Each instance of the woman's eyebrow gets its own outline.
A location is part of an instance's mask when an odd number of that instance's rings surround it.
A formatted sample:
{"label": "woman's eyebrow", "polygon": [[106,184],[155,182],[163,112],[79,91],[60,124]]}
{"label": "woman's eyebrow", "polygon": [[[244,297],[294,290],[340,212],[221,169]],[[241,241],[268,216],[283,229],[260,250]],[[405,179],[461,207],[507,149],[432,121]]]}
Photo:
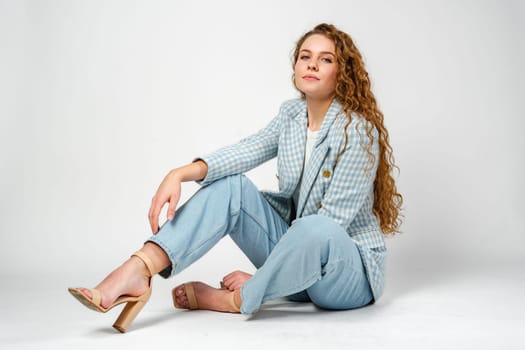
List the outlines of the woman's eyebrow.
{"label": "woman's eyebrow", "polygon": [[[335,54],[333,52],[329,51],[321,51],[320,54],[329,54],[335,57]],[[312,53],[312,51],[307,49],[301,49],[301,52],[306,51],[304,52],[311,53]]]}

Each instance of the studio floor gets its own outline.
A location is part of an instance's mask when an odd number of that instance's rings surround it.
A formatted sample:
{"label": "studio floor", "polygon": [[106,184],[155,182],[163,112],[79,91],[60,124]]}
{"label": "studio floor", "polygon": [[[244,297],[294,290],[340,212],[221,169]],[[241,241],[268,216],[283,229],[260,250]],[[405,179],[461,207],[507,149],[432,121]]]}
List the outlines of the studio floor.
{"label": "studio floor", "polygon": [[389,272],[385,295],[374,305],[360,309],[338,312],[319,310],[310,304],[294,303],[278,300],[265,304],[259,313],[251,316],[226,314],[206,311],[178,311],[171,306],[170,289],[180,281],[156,279],[152,298],[125,335],[116,332],[111,326],[120,309],[104,314],[95,313],[85,308],[67,294],[64,276],[51,278],[40,275],[40,282],[33,277],[30,282],[23,276],[3,276],[1,291],[2,309],[0,315],[0,349],[7,349],[207,349],[390,349],[525,349],[525,274],[521,264],[501,264],[488,267],[480,265],[452,269],[442,268],[414,268]]}

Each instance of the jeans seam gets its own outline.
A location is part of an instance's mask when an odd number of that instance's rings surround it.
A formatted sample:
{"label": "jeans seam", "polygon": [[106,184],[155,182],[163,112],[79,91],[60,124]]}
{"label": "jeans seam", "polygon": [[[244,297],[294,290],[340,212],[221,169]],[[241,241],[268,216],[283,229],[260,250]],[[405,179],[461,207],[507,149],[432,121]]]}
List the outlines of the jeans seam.
{"label": "jeans seam", "polygon": [[[244,185],[242,177],[241,176],[240,187],[241,193],[239,202],[240,202],[239,212],[241,211],[254,221],[258,227],[262,229],[262,230],[265,234],[268,240],[275,246],[277,243],[277,241],[274,241],[269,235],[267,230],[260,224],[258,220],[245,210],[243,209],[244,203],[244,195],[243,197],[244,189]],[[260,191],[258,191],[255,187],[255,191],[259,194],[258,195],[262,197],[263,201],[269,204]]]}
{"label": "jeans seam", "polygon": [[278,243],[272,239],[268,233],[268,231],[260,224],[258,220],[257,220],[251,215],[241,207],[240,210],[241,211],[248,217],[253,220],[258,227],[264,232],[269,241],[273,243],[274,245]]}
{"label": "jeans seam", "polygon": [[[209,236],[207,240],[202,241],[199,245],[192,250],[191,251],[187,250],[185,254],[181,256],[181,258],[185,258],[191,255],[215,237],[217,232],[223,230],[226,226],[227,228],[228,224],[225,224],[220,226],[215,230],[211,232],[214,232],[214,234]],[[240,209],[230,214],[231,218],[239,215]],[[220,238],[223,239],[224,235]],[[237,225],[238,219],[236,223],[235,225]],[[228,234],[228,233],[229,232],[225,233]]]}
{"label": "jeans seam", "polygon": [[221,230],[228,225],[222,225],[217,229],[213,231],[215,233],[212,235],[207,239],[201,242],[195,247],[190,251],[189,249],[186,251],[184,255],[181,255],[180,259],[185,258],[191,255],[207,243],[214,238],[216,233]]}

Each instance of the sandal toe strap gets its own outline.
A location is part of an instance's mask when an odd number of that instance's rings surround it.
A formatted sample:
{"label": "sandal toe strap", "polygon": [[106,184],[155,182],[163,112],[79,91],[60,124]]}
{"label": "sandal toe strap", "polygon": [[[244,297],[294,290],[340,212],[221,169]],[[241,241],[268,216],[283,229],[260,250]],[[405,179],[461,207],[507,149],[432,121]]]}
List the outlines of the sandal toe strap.
{"label": "sandal toe strap", "polygon": [[190,310],[194,310],[199,309],[199,307],[195,294],[193,283],[189,282],[191,283],[186,283],[184,284],[186,295],[189,305]]}

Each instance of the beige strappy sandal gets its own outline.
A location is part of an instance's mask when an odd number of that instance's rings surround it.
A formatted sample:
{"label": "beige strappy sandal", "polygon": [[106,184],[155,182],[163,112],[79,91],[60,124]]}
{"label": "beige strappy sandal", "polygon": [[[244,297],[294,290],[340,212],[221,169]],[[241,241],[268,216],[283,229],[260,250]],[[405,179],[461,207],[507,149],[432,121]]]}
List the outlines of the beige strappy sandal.
{"label": "beige strappy sandal", "polygon": [[[189,303],[189,310],[196,310],[200,309],[195,295],[195,291],[193,285],[194,282],[188,282],[183,284],[188,302]],[[188,309],[185,307],[177,303],[176,298],[176,289],[180,287],[180,285],[172,289],[172,297],[175,308],[182,309]],[[240,307],[236,305],[235,301],[234,292],[232,292],[231,295],[230,304],[237,313],[240,313]],[[221,289],[226,289],[221,281]]]}
{"label": "beige strappy sandal", "polygon": [[141,251],[137,251],[131,256],[135,256],[142,260],[146,266],[150,274],[150,280],[148,290],[140,296],[134,297],[124,295],[117,298],[117,299],[113,304],[106,308],[101,306],[101,293],[96,289],[89,289],[91,293],[92,297],[90,298],[83,293],[80,288],[69,288],[68,291],[79,301],[89,309],[100,312],[105,313],[120,304],[126,303],[126,305],[113,325],[113,327],[122,333],[126,332],[126,330],[133,321],[149,299],[152,291],[151,281],[151,277],[158,273],[154,268],[153,264],[147,255]]}

